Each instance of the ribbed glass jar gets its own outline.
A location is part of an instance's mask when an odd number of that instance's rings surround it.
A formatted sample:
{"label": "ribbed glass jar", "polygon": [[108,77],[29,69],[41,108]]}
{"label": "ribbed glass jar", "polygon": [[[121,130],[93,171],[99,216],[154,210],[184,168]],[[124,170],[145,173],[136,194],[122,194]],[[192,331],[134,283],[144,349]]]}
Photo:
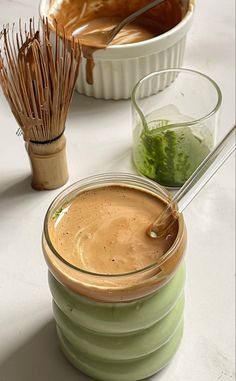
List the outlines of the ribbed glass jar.
{"label": "ribbed glass jar", "polygon": [[185,269],[183,259],[186,243],[186,231],[182,216],[178,222],[178,233],[172,246],[159,261],[143,269],[130,273],[114,275],[95,274],[78,268],[66,261],[54,248],[49,236],[48,225],[56,210],[82,192],[100,187],[115,185],[136,189],[154,195],[163,201],[168,202],[168,194],[162,187],[147,179],[128,174],[114,173],[95,176],[79,181],[62,192],[53,202],[49,208],[45,218],[42,244],[45,258],[49,268],[49,283],[53,299],[53,309],[62,350],[70,361],[79,369],[86,374],[95,379],[106,381],[134,381],[143,379],[152,375],[168,364],[178,347],[182,336],[183,326],[184,294]]}

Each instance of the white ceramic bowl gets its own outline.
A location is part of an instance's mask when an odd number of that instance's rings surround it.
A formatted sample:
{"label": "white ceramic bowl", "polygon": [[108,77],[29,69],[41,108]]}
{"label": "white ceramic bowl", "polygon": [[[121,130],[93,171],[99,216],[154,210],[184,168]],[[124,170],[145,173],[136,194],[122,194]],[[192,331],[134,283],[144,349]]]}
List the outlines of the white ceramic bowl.
{"label": "white ceramic bowl", "polygon": [[[190,0],[189,8],[185,16],[179,24],[164,34],[148,40],[131,44],[110,46],[105,50],[99,50],[94,53],[94,60],[95,66],[93,70],[93,78],[94,80],[92,85],[88,84],[86,80],[86,69],[85,71],[86,60],[82,58],[78,80],[76,84],[76,88],[79,93],[97,98],[110,99],[126,99],[130,98],[132,90],[137,82],[143,77],[155,71],[171,68],[177,68],[182,66],[187,33],[191,26],[193,18],[194,8],[194,1]],[[41,0],[40,5],[40,17],[47,16],[50,0]],[[144,96],[148,96],[152,94],[152,89],[148,88],[145,91]]]}

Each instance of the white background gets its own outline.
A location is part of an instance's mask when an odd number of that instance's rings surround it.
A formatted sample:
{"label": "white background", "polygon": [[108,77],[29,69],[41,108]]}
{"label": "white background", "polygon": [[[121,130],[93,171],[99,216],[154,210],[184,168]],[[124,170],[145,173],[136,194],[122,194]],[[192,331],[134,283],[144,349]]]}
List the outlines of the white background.
{"label": "white background", "polygon": [[[0,154],[0,381],[84,381],[88,379],[72,367],[65,359],[59,349],[51,309],[51,299],[47,283],[47,269],[41,250],[41,233],[43,220],[46,208],[59,191],[37,192],[30,188],[30,169],[22,138],[16,136],[17,125],[1,93],[0,98],[0,135],[1,139]],[[150,379],[157,381],[232,381],[234,377],[234,290],[235,272],[234,268],[235,242],[235,158],[231,157],[207,186],[188,208],[185,213],[188,235],[185,333],[181,348],[171,365],[162,372]],[[131,114],[129,101],[100,101],[75,94],[67,122],[68,156],[71,183],[83,177],[100,172],[113,171],[133,171],[130,157],[131,141]],[[234,47],[235,19],[234,0],[198,0],[193,27],[189,33],[184,66],[201,71],[216,80],[223,92],[223,103],[221,113],[220,136],[224,135],[232,126],[235,118],[235,76]],[[38,10],[37,0],[0,0],[0,26],[8,22],[17,21],[18,17],[37,16]]]}

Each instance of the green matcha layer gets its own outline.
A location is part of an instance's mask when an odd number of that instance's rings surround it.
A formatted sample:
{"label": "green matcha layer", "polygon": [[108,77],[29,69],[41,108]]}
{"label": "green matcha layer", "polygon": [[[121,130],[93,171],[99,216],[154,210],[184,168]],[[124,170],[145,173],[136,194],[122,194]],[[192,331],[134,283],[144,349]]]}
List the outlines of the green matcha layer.
{"label": "green matcha layer", "polygon": [[69,361],[77,368],[87,375],[97,380],[104,381],[136,381],[144,379],[151,376],[159,371],[168,364],[176,352],[180,344],[183,333],[183,319],[174,334],[166,344],[159,349],[143,359],[138,359],[131,362],[124,362],[120,363],[110,362],[100,362],[88,358],[74,348],[74,347],[63,335],[59,329],[57,330],[60,342],[61,348]]}
{"label": "green matcha layer", "polygon": [[181,187],[210,152],[213,143],[211,134],[207,127],[202,125],[197,125],[187,126],[179,124],[171,124],[168,119],[158,120],[153,120],[143,125],[141,124],[137,126],[134,132],[134,143],[133,152],[134,162],[139,172],[144,175],[156,181],[162,185],[172,187]]}
{"label": "green matcha layer", "polygon": [[135,334],[112,336],[101,335],[87,330],[74,323],[59,309],[55,303],[53,307],[55,318],[58,326],[68,340],[79,352],[92,359],[95,359],[99,361],[124,361],[133,360],[144,357],[153,352],[165,344],[176,330],[176,323],[179,322],[182,317],[184,308],[184,297],[182,294],[175,306],[167,316],[152,326]]}
{"label": "green matcha layer", "polygon": [[96,379],[106,381],[132,381],[139,380],[152,375],[161,369],[169,362],[176,351],[182,336],[184,301],[183,290],[185,278],[185,268],[183,263],[172,279],[155,294],[135,301],[124,303],[104,303],[94,301],[76,294],[63,286],[49,273],[49,284],[54,299],[53,308],[59,337],[62,349],[70,361],[83,372]]}

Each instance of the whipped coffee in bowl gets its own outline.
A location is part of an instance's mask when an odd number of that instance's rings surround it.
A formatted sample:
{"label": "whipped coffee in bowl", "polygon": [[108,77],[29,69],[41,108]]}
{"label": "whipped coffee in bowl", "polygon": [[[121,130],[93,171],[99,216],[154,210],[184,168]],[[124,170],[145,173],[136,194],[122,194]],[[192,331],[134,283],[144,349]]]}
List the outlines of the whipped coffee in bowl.
{"label": "whipped coffee in bowl", "polygon": [[[161,68],[173,66],[181,66],[185,37],[191,21],[193,10],[193,3],[189,4],[188,0],[166,0],[133,22],[122,29],[112,42],[110,46],[104,50],[93,51],[94,69],[92,64],[86,66],[86,59],[82,65],[77,89],[82,93],[100,98],[112,99],[128,98],[136,82],[144,75]],[[85,33],[110,29],[133,12],[147,4],[148,0],[132,0],[128,2],[124,0],[67,0],[57,1],[41,0],[40,11],[41,17],[47,16],[52,29],[55,29],[55,19],[59,28],[64,29],[67,37],[78,39]],[[177,56],[173,60],[174,46],[181,41],[181,46],[176,47]],[[91,51],[85,50],[84,55],[91,58]],[[169,50],[163,57],[163,50],[167,50],[171,48],[172,54]],[[148,60],[150,64],[144,63],[144,58]],[[171,53],[170,62],[167,58]],[[94,43],[96,47],[96,38]]]}
{"label": "whipped coffee in bowl", "polygon": [[49,208],[45,220],[43,236],[43,250],[49,269],[49,283],[53,298],[54,311],[61,347],[66,356],[76,367],[95,379],[111,381],[133,381],[149,377],[165,366],[176,352],[182,336],[184,301],[183,291],[185,275],[183,259],[186,243],[186,233],[182,217],[174,224],[166,236],[159,240],[154,240],[146,235],[147,228],[162,211],[168,201],[168,193],[162,188],[151,181],[137,176],[125,174],[109,174],[95,176],[78,182],[67,189],[58,196]]}
{"label": "whipped coffee in bowl", "polygon": [[[54,20],[56,21],[59,28],[64,29],[68,39],[74,38],[78,39],[85,34],[98,31],[109,30],[121,22],[125,18],[132,13],[145,6],[149,2],[146,0],[130,0],[129,2],[122,0],[111,0],[107,1],[97,0],[64,0],[51,2],[48,12],[48,19],[52,28],[54,28]],[[178,0],[166,0],[141,16],[123,28],[114,39],[111,44],[114,45],[119,45],[138,42],[150,39],[168,31],[181,21],[186,12],[182,3]],[[94,39],[92,46],[96,47],[98,42]]]}

